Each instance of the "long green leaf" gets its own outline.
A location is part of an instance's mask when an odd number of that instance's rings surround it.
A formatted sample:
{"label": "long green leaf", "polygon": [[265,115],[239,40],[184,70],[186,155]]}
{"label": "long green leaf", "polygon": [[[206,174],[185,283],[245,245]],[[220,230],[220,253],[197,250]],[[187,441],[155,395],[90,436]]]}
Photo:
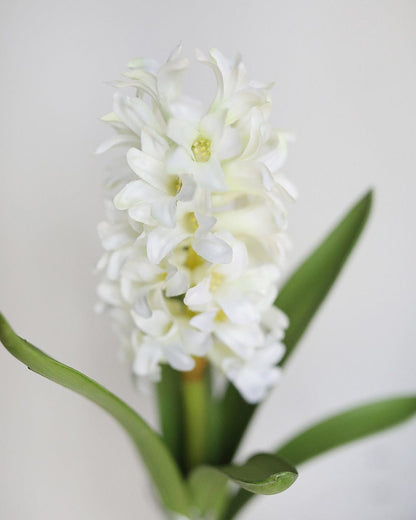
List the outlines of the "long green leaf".
{"label": "long green leaf", "polygon": [[[330,450],[379,432],[397,425],[412,417],[416,412],[416,396],[407,396],[387,399],[358,407],[329,418],[307,429],[290,440],[275,451],[276,455],[283,457],[298,466],[309,460]],[[231,520],[253,496],[244,490],[240,490],[232,499],[223,520]]]}
{"label": "long green leaf", "polygon": [[175,459],[182,468],[184,467],[184,418],[183,401],[181,389],[181,373],[173,369],[165,363],[162,367],[162,376],[160,381],[156,386],[159,411],[160,423],[163,438]]}
{"label": "long green leaf", "polygon": [[408,419],[416,413],[416,396],[408,396],[387,399],[355,408],[329,418],[309,428],[287,442],[277,450],[275,454],[288,458],[293,464],[300,464],[327,451],[356,440],[394,426]]}
{"label": "long green leaf", "polygon": [[[372,206],[372,191],[370,191],[349,211],[335,228],[296,271],[292,275],[282,289],[275,303],[282,310],[289,316],[290,324],[285,336],[286,353],[281,365],[285,364],[337,278],[356,243],[367,221]],[[244,401],[234,386],[230,384],[227,388],[223,404],[223,441],[219,447],[217,457],[218,463],[226,463],[231,460],[257,407]]]}
{"label": "long green leaf", "polygon": [[210,466],[201,466],[197,468],[190,474],[189,483],[193,498],[193,502],[197,509],[200,516],[216,519],[224,516],[227,505],[227,480],[239,486],[241,491],[250,496],[257,494],[269,495],[283,492],[294,483],[298,475],[296,468],[286,460],[274,454],[260,453],[253,456],[242,465],[229,465],[216,467]]}
{"label": "long green leaf", "polygon": [[287,349],[282,364],[286,362],[333,285],[355,245],[367,221],[371,209],[373,195],[371,190],[354,206],[330,234],[298,269],[291,277],[282,289],[275,304],[289,316],[290,324],[286,332],[284,342]]}
{"label": "long green leaf", "polygon": [[105,388],[83,374],[53,359],[23,339],[16,335],[2,314],[0,314],[0,340],[9,352],[27,366],[31,370],[49,379],[82,395],[104,409],[118,421],[132,439],[149,471],[158,490],[163,504],[166,509],[186,516],[189,512],[189,502],[188,491],[176,463],[159,435],[151,429],[139,415],[125,403]]}

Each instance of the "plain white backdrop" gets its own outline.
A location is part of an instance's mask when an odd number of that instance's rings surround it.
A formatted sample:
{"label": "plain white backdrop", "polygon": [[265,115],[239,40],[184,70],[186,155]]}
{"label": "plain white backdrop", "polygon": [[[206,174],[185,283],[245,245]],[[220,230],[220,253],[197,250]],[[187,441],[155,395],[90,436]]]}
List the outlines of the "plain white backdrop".
{"label": "plain white backdrop", "polygon": [[[416,4],[413,0],[369,1],[306,1],[90,0],[3,0],[0,5],[0,307],[17,331],[56,358],[86,372],[121,396],[155,425],[152,401],[134,393],[127,369],[117,362],[117,345],[106,319],[93,313],[96,280],[92,272],[100,253],[95,227],[103,215],[101,187],[107,158],[93,156],[94,149],[110,132],[97,118],[111,109],[112,90],[104,81],[117,79],[130,58],[142,55],[163,60],[180,39],[189,55],[196,46],[206,51],[214,45],[230,56],[241,50],[252,79],[274,81],[274,123],[297,134],[285,169],[302,194],[292,212],[290,230],[294,246],[290,261],[292,268],[328,230],[348,206],[371,186],[376,190],[374,213],[364,236],[333,292],[296,352],[279,387],[263,407],[245,441],[241,455],[270,448],[287,435],[321,417],[348,406],[392,394],[414,391],[415,343],[415,298],[416,86]],[[145,474],[127,437],[105,413],[76,395],[32,374],[5,351],[0,349],[0,518],[6,520],[131,520],[160,518]],[[415,514],[415,422],[333,453],[303,467],[297,483],[284,494],[254,500],[241,519],[340,520],[414,520]],[[188,85],[196,95],[214,85],[208,74],[196,76]]]}

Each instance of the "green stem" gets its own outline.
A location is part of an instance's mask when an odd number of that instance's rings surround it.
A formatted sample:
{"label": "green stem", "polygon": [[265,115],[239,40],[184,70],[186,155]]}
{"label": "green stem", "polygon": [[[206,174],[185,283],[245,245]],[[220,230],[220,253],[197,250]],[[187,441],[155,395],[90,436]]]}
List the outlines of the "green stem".
{"label": "green stem", "polygon": [[208,412],[208,393],[207,372],[199,367],[191,373],[184,373],[182,383],[184,412],[185,430],[185,447],[186,467],[188,471],[201,464],[206,463],[207,446]]}

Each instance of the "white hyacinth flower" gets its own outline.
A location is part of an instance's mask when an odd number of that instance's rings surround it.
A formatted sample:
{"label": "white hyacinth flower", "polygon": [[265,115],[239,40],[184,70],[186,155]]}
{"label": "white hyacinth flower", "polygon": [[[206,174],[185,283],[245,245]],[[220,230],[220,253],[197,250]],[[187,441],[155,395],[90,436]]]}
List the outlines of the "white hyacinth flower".
{"label": "white hyacinth flower", "polygon": [[[98,288],[99,308],[111,312],[115,329],[131,362],[133,373],[141,380],[159,381],[161,364],[167,363],[177,371],[191,371],[195,365],[195,358],[204,358],[235,385],[248,402],[255,403],[264,398],[279,376],[278,364],[284,354],[283,338],[288,319],[274,305],[278,290],[278,283],[287,250],[287,204],[296,197],[295,190],[280,170],[287,153],[288,135],[275,129],[270,122],[270,86],[250,81],[241,59],[229,60],[216,49],[207,57],[197,50],[197,60],[213,69],[217,82],[217,91],[211,106],[182,95],[182,83],[190,60],[182,57],[179,45],[161,67],[155,61],[142,58],[131,61],[125,80],[113,83],[117,88],[112,112],[103,118],[117,133],[98,148],[99,153],[116,147],[124,149],[124,162],[130,171],[126,176],[124,172],[112,186],[107,206],[106,220],[99,225],[99,234],[105,252],[98,265],[102,278]],[[134,89],[131,95],[124,94],[122,89]]]}

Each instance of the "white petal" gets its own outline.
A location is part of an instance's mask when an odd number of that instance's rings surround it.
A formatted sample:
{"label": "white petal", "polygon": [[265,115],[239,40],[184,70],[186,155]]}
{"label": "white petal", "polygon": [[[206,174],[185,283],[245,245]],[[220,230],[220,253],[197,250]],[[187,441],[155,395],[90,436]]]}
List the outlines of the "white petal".
{"label": "white petal", "polygon": [[145,344],[139,348],[132,366],[133,373],[139,376],[145,376],[149,377],[154,381],[158,380],[160,375],[160,371],[159,364],[162,359],[162,350],[156,346]]}
{"label": "white petal", "polygon": [[140,58],[135,58],[129,61],[127,65],[129,69],[142,69],[152,73],[156,73],[158,71],[159,67],[159,66],[158,62],[152,59],[143,57],[138,57]]}
{"label": "white petal", "polygon": [[199,134],[198,130],[192,124],[182,120],[172,118],[169,120],[166,132],[167,136],[174,141],[174,142],[188,150],[189,150],[193,142],[198,138]]}
{"label": "white petal", "polygon": [[224,160],[229,159],[235,157],[241,153],[242,149],[242,145],[239,131],[236,128],[226,127],[225,129],[219,145],[218,154],[220,160]]}
{"label": "white petal", "polygon": [[226,112],[222,110],[209,113],[201,120],[200,127],[201,134],[206,137],[210,138],[213,143],[214,148],[219,144],[224,128]]}
{"label": "white petal", "polygon": [[260,318],[259,314],[250,302],[241,295],[225,296],[220,294],[215,298],[228,318],[234,323],[242,325],[253,322],[257,322]]}
{"label": "white petal", "polygon": [[294,185],[285,177],[282,175],[278,174],[274,176],[275,181],[278,183],[279,187],[283,189],[288,196],[294,201],[298,198],[298,192]]}
{"label": "white petal", "polygon": [[226,123],[231,124],[238,120],[242,119],[247,114],[256,107],[264,105],[268,100],[268,95],[267,91],[258,89],[246,89],[246,90],[238,92],[234,95],[230,101],[229,108],[229,112]]}
{"label": "white petal", "polygon": [[156,228],[149,233],[147,244],[147,252],[149,260],[152,263],[157,264],[177,245],[189,235],[186,233],[182,233],[177,230],[173,230],[160,228]]}
{"label": "white petal", "polygon": [[153,284],[157,283],[165,272],[161,267],[150,263],[146,256],[143,257],[133,257],[123,266],[123,277],[133,281],[148,284]]}
{"label": "white petal", "polygon": [[250,235],[257,237],[277,233],[279,229],[274,218],[269,208],[265,205],[257,205],[249,207],[235,210],[229,212],[217,213],[218,225],[221,229],[226,229],[235,235]]}
{"label": "white petal", "polygon": [[272,173],[277,171],[284,163],[286,159],[287,155],[287,141],[283,133],[279,133],[276,137],[277,142],[272,144],[274,144],[272,149],[266,155],[261,158],[264,163]]}
{"label": "white petal", "polygon": [[182,96],[182,97],[170,103],[170,107],[172,115],[176,119],[183,120],[192,123],[196,126],[199,122],[205,111],[205,107],[203,103],[199,100],[194,99],[186,96]]}
{"label": "white petal", "polygon": [[181,59],[174,57],[160,68],[157,80],[157,87],[160,97],[164,102],[168,102],[177,98],[180,96],[182,88],[182,81],[184,73],[189,64],[189,60],[186,58]]}
{"label": "white petal", "polygon": [[184,174],[186,175],[181,176],[181,180],[182,184],[181,188],[177,196],[177,200],[185,202],[186,201],[191,201],[194,196],[196,188],[196,184],[194,180],[191,175]]}
{"label": "white petal", "polygon": [[133,87],[137,89],[141,92],[148,94],[156,102],[160,101],[158,99],[156,81],[156,77],[152,74],[144,70],[135,69],[122,74],[126,77],[132,79],[132,81],[117,81],[110,83],[118,88]]}
{"label": "white petal", "polygon": [[228,263],[232,261],[233,252],[231,247],[223,240],[212,234],[208,234],[206,237],[198,239],[194,242],[192,246],[195,252],[205,259],[212,263]]}
{"label": "white petal", "polygon": [[151,156],[136,148],[130,148],[127,153],[127,161],[131,169],[142,179],[155,188],[163,192],[167,192],[167,181],[163,162]]}
{"label": "white petal", "polygon": [[109,252],[108,254],[107,252],[103,254],[98,261],[95,268],[94,273],[98,273],[103,270],[106,266],[108,262],[109,256]]}
{"label": "white petal", "polygon": [[101,154],[109,150],[114,147],[119,146],[126,146],[131,147],[140,145],[139,144],[138,136],[126,134],[118,134],[106,140],[98,146],[95,153],[97,154]]}
{"label": "white petal", "polygon": [[132,309],[131,313],[134,321],[139,328],[145,333],[156,337],[165,335],[168,331],[172,324],[171,318],[164,312],[160,310],[155,310],[149,318],[145,318],[141,316],[136,312]]}
{"label": "white petal", "polygon": [[168,58],[167,62],[170,62],[178,59],[179,58],[181,53],[182,53],[183,45],[182,41],[180,41],[174,48]]}
{"label": "white petal", "polygon": [[184,328],[181,333],[184,347],[186,348],[188,352],[195,356],[205,356],[211,347],[212,345],[212,340],[211,335],[204,332],[202,332],[189,328]]}
{"label": "white petal", "polygon": [[200,313],[191,318],[190,323],[191,325],[200,330],[206,332],[212,332],[215,327],[215,318],[217,314],[217,310],[212,310],[214,311],[209,311]]}
{"label": "white petal", "polygon": [[127,98],[129,104],[134,111],[137,116],[141,121],[141,127],[146,126],[155,129],[160,129],[160,124],[158,120],[155,115],[155,113],[149,105],[142,98],[138,97]]}
{"label": "white petal", "polygon": [[246,274],[249,262],[247,249],[245,244],[243,242],[235,240],[232,236],[232,240],[227,239],[224,232],[221,231],[216,233],[216,236],[230,243],[230,247],[232,247],[232,262],[227,264],[222,265],[218,267],[218,272],[226,276],[231,280],[237,279]]}
{"label": "white petal", "polygon": [[168,297],[172,297],[180,295],[185,293],[189,287],[189,281],[187,275],[182,271],[178,271],[165,283],[166,295]]}
{"label": "white petal", "polygon": [[133,308],[136,313],[144,318],[150,318],[152,314],[149,304],[148,299],[146,294],[141,294],[143,295],[138,296],[134,303]]}
{"label": "white petal", "polygon": [[149,225],[154,225],[155,221],[151,215],[151,204],[147,202],[142,202],[129,208],[128,213],[131,219],[138,222]]}
{"label": "white petal", "polygon": [[214,332],[222,342],[223,341],[229,348],[237,353],[241,356],[246,357],[251,353],[253,349],[262,345],[265,339],[260,327],[253,325],[248,326],[236,325],[229,322],[221,322]]}
{"label": "white petal", "polygon": [[97,290],[98,295],[105,303],[116,306],[121,306],[123,303],[120,293],[120,291],[117,285],[109,281],[103,281],[98,285]]}
{"label": "white petal", "polygon": [[196,285],[190,288],[186,293],[184,300],[185,305],[189,307],[199,306],[209,304],[212,300],[212,295],[210,289],[210,278],[206,278]]}
{"label": "white petal", "polygon": [[120,270],[124,263],[127,255],[125,251],[121,250],[113,252],[110,256],[107,267],[106,274],[110,280],[116,280],[120,274]]}
{"label": "white petal", "polygon": [[119,248],[125,245],[134,240],[134,234],[133,230],[125,226],[125,224],[119,225],[112,225],[106,222],[101,222],[98,226],[98,234],[101,240],[104,249],[109,250],[114,250]]}
{"label": "white petal", "polygon": [[139,203],[146,201],[147,203],[157,201],[161,195],[158,191],[144,181],[139,180],[128,183],[115,197],[114,202],[115,207],[120,210],[124,210],[132,207]]}
{"label": "white petal", "polygon": [[123,122],[128,128],[138,136],[140,136],[141,131],[143,124],[141,119],[132,106],[130,100],[132,99],[122,95],[118,90],[113,97],[113,106],[114,112]]}
{"label": "white petal", "polygon": [[141,148],[146,154],[151,156],[156,159],[163,159],[166,153],[169,148],[169,146],[165,139],[152,129],[147,127],[142,129],[141,136]]}
{"label": "white petal", "polygon": [[196,212],[195,215],[196,218],[198,223],[197,236],[201,236],[205,234],[214,226],[217,221],[215,217]]}
{"label": "white petal", "polygon": [[218,106],[223,99],[224,95],[224,86],[223,77],[220,70],[216,64],[211,61],[205,56],[203,52],[198,49],[197,48],[195,52],[197,60],[209,66],[213,70],[216,77],[217,85],[217,91],[216,96],[210,108],[212,110]]}
{"label": "white petal", "polygon": [[155,220],[164,226],[170,228],[174,228],[176,223],[175,216],[176,218],[176,200],[172,197],[164,197],[152,203],[151,213]]}
{"label": "white petal", "polygon": [[179,346],[174,347],[171,345],[164,349],[164,354],[168,363],[176,370],[181,371],[188,371],[192,370],[195,366],[195,362],[193,358],[189,355],[185,354]]}
{"label": "white petal", "polygon": [[205,163],[198,163],[194,162],[192,169],[198,185],[210,191],[226,191],[227,187],[225,175],[220,163],[217,159],[211,157],[209,161]]}
{"label": "white petal", "polygon": [[263,313],[262,318],[262,322],[268,329],[272,331],[275,336],[279,339],[282,339],[284,335],[284,331],[289,325],[289,320],[287,316],[281,310],[274,306],[271,306],[267,311]]}
{"label": "white petal", "polygon": [[166,161],[166,172],[173,174],[185,174],[191,172],[194,166],[194,162],[191,158],[188,152],[182,147],[177,147],[169,156]]}
{"label": "white petal", "polygon": [[241,364],[236,360],[229,358],[224,361],[222,367],[226,374],[241,393],[246,401],[252,404],[259,402],[265,398],[270,388],[274,386],[279,376],[279,371],[277,368],[273,367],[259,371],[251,369],[249,362],[246,366]]}

